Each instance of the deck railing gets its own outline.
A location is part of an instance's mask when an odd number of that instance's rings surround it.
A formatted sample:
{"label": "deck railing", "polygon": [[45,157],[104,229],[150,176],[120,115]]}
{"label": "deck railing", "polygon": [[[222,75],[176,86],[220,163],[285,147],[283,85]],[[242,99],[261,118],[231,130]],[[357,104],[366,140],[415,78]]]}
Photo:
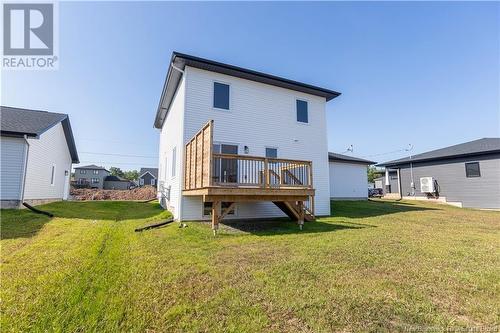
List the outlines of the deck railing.
{"label": "deck railing", "polygon": [[312,188],[312,163],[308,161],[263,157],[244,155],[223,154],[213,153],[213,121],[209,121],[186,145],[185,152],[185,166],[184,189],[188,190],[209,187],[219,187],[223,186],[234,187],[253,187],[277,189],[282,188]]}

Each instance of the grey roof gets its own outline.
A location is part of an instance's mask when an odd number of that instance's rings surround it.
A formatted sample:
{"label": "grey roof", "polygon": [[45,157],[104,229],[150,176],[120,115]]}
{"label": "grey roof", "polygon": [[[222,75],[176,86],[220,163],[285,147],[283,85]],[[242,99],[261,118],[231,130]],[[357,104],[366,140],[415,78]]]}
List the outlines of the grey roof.
{"label": "grey roof", "polygon": [[129,180],[118,176],[113,175],[109,175],[104,178],[104,181],[115,181],[130,182]]}
{"label": "grey roof", "polygon": [[165,119],[180,81],[182,77],[182,73],[178,70],[173,68],[173,66],[184,71],[185,65],[189,66],[254,81],[297,91],[326,98],[327,102],[341,94],[335,91],[303,83],[268,74],[227,64],[176,52],[173,52],[156,115],[154,126],[160,129]]}
{"label": "grey roof", "polygon": [[67,114],[56,113],[44,111],[34,110],[4,106],[0,106],[1,135],[21,137],[25,135],[32,138],[37,138],[42,134],[59,123],[61,123],[73,163],[79,163],[79,160],[73,135],[69,118]]}
{"label": "grey roof", "polygon": [[144,173],[148,172],[154,176],[156,178],[158,178],[158,168],[141,168],[139,173],[139,177],[141,177]]}
{"label": "grey roof", "polygon": [[99,170],[104,170],[108,172],[110,172],[107,169],[101,166],[97,166],[97,165],[92,164],[90,165],[75,167],[75,169],[82,169]]}
{"label": "grey roof", "polygon": [[480,139],[439,149],[415,155],[413,155],[411,159],[408,157],[403,158],[378,164],[380,166],[392,166],[414,162],[437,160],[452,158],[464,157],[489,154],[500,153],[500,138],[483,138]]}
{"label": "grey roof", "polygon": [[337,153],[330,152],[328,153],[329,161],[333,161],[346,162],[360,164],[365,164],[367,165],[376,164],[376,162],[364,159],[346,155],[339,154]]}

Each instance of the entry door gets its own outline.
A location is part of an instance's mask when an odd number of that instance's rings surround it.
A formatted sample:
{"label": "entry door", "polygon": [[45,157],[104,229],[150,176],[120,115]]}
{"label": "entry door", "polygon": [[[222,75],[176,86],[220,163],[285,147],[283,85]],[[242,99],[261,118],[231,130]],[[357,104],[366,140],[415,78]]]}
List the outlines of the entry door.
{"label": "entry door", "polygon": [[[216,161],[214,174],[215,174],[216,181],[223,183],[238,183],[238,161],[235,159],[224,159],[223,157],[220,161]],[[238,153],[238,146],[229,144],[214,144],[214,151],[217,153],[237,155]]]}

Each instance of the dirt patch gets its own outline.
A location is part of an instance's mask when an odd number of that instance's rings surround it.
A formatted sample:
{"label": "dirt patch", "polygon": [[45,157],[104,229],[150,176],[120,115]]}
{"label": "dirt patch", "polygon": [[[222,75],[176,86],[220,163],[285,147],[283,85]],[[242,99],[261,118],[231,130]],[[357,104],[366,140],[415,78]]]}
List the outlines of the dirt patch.
{"label": "dirt patch", "polygon": [[85,201],[96,200],[148,200],[155,199],[157,192],[155,187],[151,186],[145,186],[143,187],[137,188],[129,190],[113,190],[91,189],[71,189],[70,193],[73,200]]}

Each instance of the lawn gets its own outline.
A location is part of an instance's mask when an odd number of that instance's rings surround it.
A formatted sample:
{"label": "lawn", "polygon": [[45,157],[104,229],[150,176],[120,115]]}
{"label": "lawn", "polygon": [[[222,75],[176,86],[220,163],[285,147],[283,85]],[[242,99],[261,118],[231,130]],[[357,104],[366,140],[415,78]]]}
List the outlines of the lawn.
{"label": "lawn", "polygon": [[305,225],[301,232],[293,222],[283,221],[263,224],[223,226],[215,238],[208,224],[192,222],[184,229],[175,224],[135,234],[134,228],[168,218],[169,213],[161,210],[157,204],[132,202],[68,202],[45,205],[40,207],[55,214],[53,219],[25,211],[1,211],[1,323],[3,331],[93,331],[106,332],[123,331],[178,332],[183,331],[268,332],[407,331],[425,329],[432,331],[454,330],[466,327],[488,329],[498,324],[500,312],[500,213],[413,202],[333,202],[331,216]]}

